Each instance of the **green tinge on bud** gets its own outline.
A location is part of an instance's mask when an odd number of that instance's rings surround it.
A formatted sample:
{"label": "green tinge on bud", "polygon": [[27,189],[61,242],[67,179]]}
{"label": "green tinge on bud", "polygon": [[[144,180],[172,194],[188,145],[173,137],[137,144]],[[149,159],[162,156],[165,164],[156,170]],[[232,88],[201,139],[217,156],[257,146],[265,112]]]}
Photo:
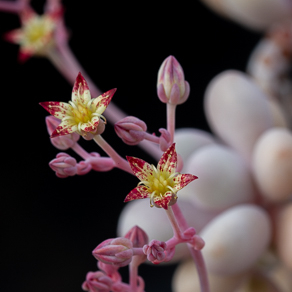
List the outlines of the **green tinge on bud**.
{"label": "green tinge on bud", "polygon": [[189,82],[185,81],[183,69],[175,57],[171,56],[165,59],[160,68],[158,74],[157,89],[157,93],[160,100],[165,103],[169,103],[175,105],[184,103],[187,99],[190,93],[190,89]]}

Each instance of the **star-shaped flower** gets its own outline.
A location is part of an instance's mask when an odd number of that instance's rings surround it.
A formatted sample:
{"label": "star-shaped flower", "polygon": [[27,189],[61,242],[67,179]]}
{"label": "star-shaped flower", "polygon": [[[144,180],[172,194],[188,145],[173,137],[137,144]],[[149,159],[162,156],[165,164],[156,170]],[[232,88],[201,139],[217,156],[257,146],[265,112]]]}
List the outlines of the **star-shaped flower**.
{"label": "star-shaped flower", "polygon": [[23,62],[33,55],[45,55],[47,50],[53,46],[54,42],[53,36],[58,20],[62,16],[62,11],[57,11],[53,13],[47,13],[43,15],[39,15],[35,13],[32,9],[27,9],[22,12],[20,16],[22,27],[9,32],[5,34],[5,39],[13,43],[20,45],[19,56],[19,60]]}
{"label": "star-shaped flower", "polygon": [[110,102],[116,90],[116,89],[109,90],[96,98],[91,99],[91,96],[88,85],[83,76],[79,73],[75,82],[72,93],[71,101],[69,103],[61,102],[41,102],[40,105],[46,109],[50,114],[62,120],[60,125],[55,130],[52,134],[51,138],[76,132],[85,137],[87,133],[97,134],[97,128],[100,123],[100,119],[106,121],[102,114],[105,110]]}
{"label": "star-shaped flower", "polygon": [[127,157],[127,159],[133,172],[141,181],[136,188],[133,189],[126,197],[124,201],[125,202],[131,201],[137,199],[150,198],[150,203],[151,207],[154,205],[161,207],[167,210],[169,205],[173,205],[177,199],[177,192],[184,187],[197,178],[198,177],[191,174],[181,174],[176,172],[177,162],[177,154],[175,148],[175,142],[164,153],[158,163],[157,168],[141,159],[133,157]]}

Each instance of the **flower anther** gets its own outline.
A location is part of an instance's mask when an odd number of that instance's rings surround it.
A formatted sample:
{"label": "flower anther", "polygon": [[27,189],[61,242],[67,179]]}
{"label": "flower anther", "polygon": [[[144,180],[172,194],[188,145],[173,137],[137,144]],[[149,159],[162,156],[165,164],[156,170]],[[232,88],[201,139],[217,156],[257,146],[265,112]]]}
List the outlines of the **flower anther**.
{"label": "flower anther", "polygon": [[88,85],[81,73],[79,73],[77,77],[73,88],[71,101],[69,103],[61,102],[41,102],[40,105],[46,109],[50,114],[62,120],[60,125],[55,129],[50,138],[69,134],[75,132],[85,137],[87,133],[95,134],[96,135],[101,133],[98,130],[100,123],[102,126],[102,131],[106,119],[102,114],[105,110],[110,102],[116,90],[116,89],[109,90],[96,98],[91,99],[91,96]]}
{"label": "flower anther", "polygon": [[150,198],[150,206],[162,207],[167,210],[169,205],[173,205],[177,199],[177,192],[184,187],[197,178],[197,176],[190,174],[181,174],[176,172],[177,162],[177,154],[175,148],[175,143],[173,143],[163,154],[158,163],[157,168],[141,159],[133,157],[127,157],[127,159],[133,172],[140,180],[140,182],[137,187],[132,190],[125,198],[124,202],[126,202],[138,199]]}
{"label": "flower anther", "polygon": [[20,44],[19,56],[19,60],[23,62],[33,55],[37,55],[42,56],[46,54],[47,50],[51,48],[54,43],[54,37],[53,37],[58,21],[62,15],[62,11],[60,10],[42,15],[38,15],[31,9],[26,9],[20,15],[22,27],[6,33],[5,38],[6,40],[16,44]]}

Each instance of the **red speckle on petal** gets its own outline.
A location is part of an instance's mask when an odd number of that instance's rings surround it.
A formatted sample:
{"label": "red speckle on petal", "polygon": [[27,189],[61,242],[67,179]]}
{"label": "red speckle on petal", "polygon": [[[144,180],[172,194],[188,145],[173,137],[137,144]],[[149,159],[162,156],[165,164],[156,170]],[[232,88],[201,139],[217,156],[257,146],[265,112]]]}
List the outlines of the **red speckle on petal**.
{"label": "red speckle on petal", "polygon": [[149,197],[149,195],[148,188],[144,186],[139,186],[135,188],[126,196],[124,202],[126,202],[138,199],[143,199]]}
{"label": "red speckle on petal", "polygon": [[[73,88],[73,92],[77,92],[79,89],[79,93],[82,95],[84,92],[84,90],[89,90],[89,87],[86,81],[80,72],[79,72],[78,76],[76,78]],[[80,84],[81,82],[81,86]]]}

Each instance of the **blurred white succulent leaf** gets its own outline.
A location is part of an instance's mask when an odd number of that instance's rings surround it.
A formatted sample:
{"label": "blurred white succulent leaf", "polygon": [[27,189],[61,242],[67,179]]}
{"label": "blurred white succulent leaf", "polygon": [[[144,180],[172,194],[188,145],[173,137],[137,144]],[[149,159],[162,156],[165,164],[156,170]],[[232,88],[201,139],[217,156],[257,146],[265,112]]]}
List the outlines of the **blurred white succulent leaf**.
{"label": "blurred white succulent leaf", "polygon": [[268,28],[274,23],[290,17],[291,17],[292,13],[292,7],[291,1],[283,0],[200,0],[204,3],[217,13],[225,17],[253,30],[260,31],[264,31]]}
{"label": "blurred white succulent leaf", "polygon": [[196,182],[196,184],[190,185],[181,190],[181,195],[204,209],[221,211],[235,205],[245,203],[250,203],[254,201],[255,197],[255,192],[251,175],[249,170],[241,157],[232,149],[226,146],[213,144],[202,147],[189,157],[185,166],[185,170],[191,173],[196,173],[199,179]]}
{"label": "blurred white succulent leaf", "polygon": [[252,168],[256,182],[261,193],[264,197],[270,201],[277,202],[284,201],[290,198],[292,194],[292,133],[288,129],[282,128],[272,128],[264,133],[258,140],[254,148],[253,155]]}
{"label": "blurred white succulent leaf", "polygon": [[[186,260],[179,265],[176,269],[172,281],[172,287],[174,292],[200,292],[200,281],[198,275],[197,270],[193,261],[191,260]],[[211,273],[208,273],[208,278],[210,287],[210,291],[221,292],[234,292],[234,288],[235,290],[247,276],[247,273],[242,273],[237,275],[227,276],[215,275]]]}
{"label": "blurred white succulent leaf", "polygon": [[228,70],[216,76],[210,83],[207,88],[205,95],[205,111],[208,122],[214,132],[226,143],[234,148],[245,160],[249,165],[251,161],[252,151],[255,143],[261,134],[273,126],[273,118],[265,95],[256,83],[247,75],[241,72],[233,70]]}
{"label": "blurred white succulent leaf", "polygon": [[203,146],[216,143],[216,141],[212,134],[209,133],[199,129],[191,128],[180,128],[175,131],[174,140],[176,144],[176,150],[178,154],[180,154],[185,166],[185,164],[192,153],[203,147]]}
{"label": "blurred white succulent leaf", "polygon": [[270,218],[267,213],[263,208],[249,204],[243,204],[232,208],[225,211],[216,217],[204,227],[200,234],[207,244],[202,251],[208,272],[218,275],[235,275],[244,272],[248,272],[265,251],[270,243],[272,230]]}

